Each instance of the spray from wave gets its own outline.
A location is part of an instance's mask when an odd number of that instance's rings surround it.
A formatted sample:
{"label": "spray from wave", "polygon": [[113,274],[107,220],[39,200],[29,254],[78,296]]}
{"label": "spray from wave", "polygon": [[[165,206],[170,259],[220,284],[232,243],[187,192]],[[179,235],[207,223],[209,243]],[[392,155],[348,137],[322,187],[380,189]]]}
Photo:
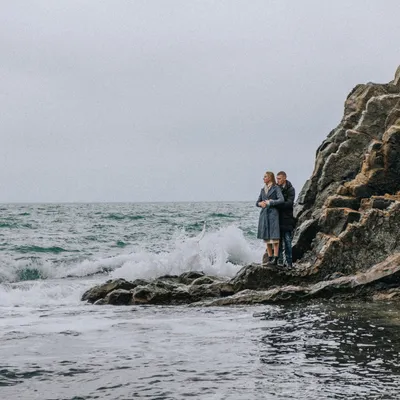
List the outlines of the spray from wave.
{"label": "spray from wave", "polygon": [[241,266],[259,260],[262,248],[249,243],[245,238],[242,231],[237,227],[232,225],[213,232],[204,231],[196,237],[190,237],[184,232],[177,233],[168,251],[153,252],[137,247],[133,253],[82,261],[74,264],[55,264],[49,261],[45,262],[32,259],[15,261],[10,258],[1,260],[3,267],[0,272],[0,282],[14,282],[37,279],[77,277],[85,277],[97,274],[109,274],[111,278],[120,278],[131,279],[142,278],[149,279],[168,274],[177,275],[183,272],[193,270],[202,270],[207,274],[219,276],[233,276]]}

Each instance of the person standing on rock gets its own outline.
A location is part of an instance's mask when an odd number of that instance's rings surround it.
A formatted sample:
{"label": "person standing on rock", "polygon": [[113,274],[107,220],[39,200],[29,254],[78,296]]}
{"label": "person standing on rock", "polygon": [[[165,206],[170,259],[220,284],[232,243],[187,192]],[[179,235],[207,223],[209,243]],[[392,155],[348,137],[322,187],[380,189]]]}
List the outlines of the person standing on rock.
{"label": "person standing on rock", "polygon": [[[285,201],[277,206],[279,211],[280,223],[280,241],[278,265],[285,265],[288,269],[292,268],[292,246],[293,232],[295,224],[295,220],[293,214],[293,209],[295,197],[295,190],[292,184],[287,179],[287,175],[283,170],[277,173],[277,182],[282,192]],[[283,261],[283,252],[285,255],[285,264]]]}
{"label": "person standing on rock", "polygon": [[263,257],[263,265],[268,264],[277,265],[278,260],[280,236],[279,219],[279,212],[277,208],[278,205],[284,203],[284,198],[280,188],[276,183],[274,173],[267,171],[264,175],[264,186],[261,190],[256,206],[261,208],[259,219],[257,238],[263,239],[266,244],[266,252]]}

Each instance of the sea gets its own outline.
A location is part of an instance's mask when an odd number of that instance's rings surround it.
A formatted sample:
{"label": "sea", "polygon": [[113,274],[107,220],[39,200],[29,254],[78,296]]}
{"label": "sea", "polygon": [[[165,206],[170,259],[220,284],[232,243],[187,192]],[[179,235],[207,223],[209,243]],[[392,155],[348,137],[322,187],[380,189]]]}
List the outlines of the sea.
{"label": "sea", "polygon": [[193,270],[230,278],[243,266],[261,260],[264,249],[256,234],[259,209],[251,202],[182,203],[7,204],[0,204],[0,399],[80,400],[97,399],[222,399],[309,399],[400,399],[400,305],[394,302],[343,302],[317,301],[312,303],[219,307],[158,306],[94,306],[81,301],[82,294],[90,287],[114,278],[151,278]]}

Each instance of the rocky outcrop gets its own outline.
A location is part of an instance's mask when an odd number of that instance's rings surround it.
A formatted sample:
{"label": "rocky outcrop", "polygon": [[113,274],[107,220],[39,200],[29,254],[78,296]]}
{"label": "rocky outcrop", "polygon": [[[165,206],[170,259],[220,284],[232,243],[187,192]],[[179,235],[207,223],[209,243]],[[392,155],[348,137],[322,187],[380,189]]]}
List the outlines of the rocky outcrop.
{"label": "rocky outcrop", "polygon": [[200,271],[191,271],[178,276],[167,275],[152,281],[137,280],[133,282],[122,280],[109,281],[84,293],[82,300],[97,304],[185,304],[208,305],[247,304],[292,301],[304,301],[317,298],[358,297],[375,300],[400,299],[400,66],[396,72],[394,80],[386,84],[369,83],[356,86],[349,94],[344,105],[344,115],[340,123],[328,136],[318,149],[313,174],[301,190],[295,209],[297,228],[294,234],[293,257],[297,261],[295,270],[287,271],[277,268],[266,268],[258,264],[246,265],[230,280],[205,275]]}
{"label": "rocky outcrop", "polygon": [[287,285],[263,291],[247,289],[239,292],[235,295],[206,302],[197,303],[196,306],[215,306],[249,304],[263,304],[279,302],[294,302],[307,301],[318,298],[333,299],[337,298],[344,299],[362,298],[368,300],[385,300],[389,299],[400,298],[400,252],[390,257],[383,262],[371,268],[367,272],[349,276],[345,276],[326,281],[321,281],[315,284],[299,286]]}
{"label": "rocky outcrop", "polygon": [[[311,284],[307,276],[305,267],[289,272],[274,268],[270,269],[257,264],[244,267],[233,279],[225,281],[216,281],[212,283],[196,284],[196,280],[184,284],[175,282],[171,283],[163,277],[142,285],[120,279],[97,286],[86,292],[83,297],[91,303],[98,305],[110,304],[115,305],[141,305],[145,304],[162,305],[168,305],[191,304],[197,306],[215,306],[249,304],[260,304],[295,301],[307,301],[315,299],[346,299],[359,298],[375,300],[384,300],[400,298],[400,252],[365,271],[352,275],[333,274],[330,279]],[[123,287],[135,286],[131,289],[123,289]],[[103,297],[98,300],[99,292]]]}
{"label": "rocky outcrop", "polygon": [[152,281],[138,280],[131,282],[121,279],[108,281],[104,284],[95,286],[84,293],[81,300],[98,305],[110,304],[115,305],[139,305],[143,304],[166,305],[172,305],[187,304],[200,301],[206,299],[223,297],[235,294],[233,286],[229,281],[224,281],[214,277],[204,275],[204,273],[191,271],[178,276],[164,276]]}
{"label": "rocky outcrop", "polygon": [[295,211],[298,224],[294,237],[294,260],[308,266],[307,270],[310,280],[322,280],[334,272],[352,274],[358,271],[364,271],[383,260],[400,249],[400,95],[399,66],[394,81],[387,84],[377,84],[371,83],[356,86],[346,99],[343,118],[338,127],[331,132],[317,151],[314,172],[301,191]]}

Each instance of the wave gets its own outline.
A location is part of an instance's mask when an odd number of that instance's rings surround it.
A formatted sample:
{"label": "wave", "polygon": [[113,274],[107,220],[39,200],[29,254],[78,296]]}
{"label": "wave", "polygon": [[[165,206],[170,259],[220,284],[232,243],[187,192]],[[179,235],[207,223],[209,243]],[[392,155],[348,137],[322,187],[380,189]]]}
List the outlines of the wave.
{"label": "wave", "polygon": [[154,252],[139,247],[132,253],[71,263],[61,263],[55,264],[50,261],[45,261],[35,258],[17,260],[1,257],[0,282],[16,282],[21,281],[93,276],[97,274],[106,274],[111,278],[124,278],[130,280],[138,278],[150,279],[167,274],[176,275],[192,270],[202,270],[207,274],[219,276],[233,276],[242,266],[259,260],[263,250],[261,242],[251,243],[246,240],[242,230],[232,225],[213,232],[203,232],[195,237],[189,237],[185,231],[177,233],[168,251]]}
{"label": "wave", "polygon": [[210,216],[208,217],[215,218],[235,218],[235,215],[231,214],[232,213],[227,214],[221,213],[212,213],[208,215]]}
{"label": "wave", "polygon": [[32,245],[28,245],[24,246],[19,246],[14,248],[15,251],[22,253],[29,253],[33,252],[46,253],[51,253],[58,254],[63,252],[67,252],[76,251],[74,250],[67,250],[58,246],[44,247]]}
{"label": "wave", "polygon": [[8,229],[16,229],[23,228],[34,229],[34,227],[30,224],[27,223],[23,224],[12,222],[0,222],[0,230],[1,228]]}
{"label": "wave", "polygon": [[84,291],[98,282],[87,280],[73,280],[67,281],[63,280],[59,281],[57,280],[45,281],[41,280],[39,281],[29,281],[4,284],[0,285],[0,307],[17,306],[32,306],[67,305],[75,304],[79,306],[81,296]]}
{"label": "wave", "polygon": [[138,220],[146,218],[145,216],[139,215],[133,215],[115,214],[109,214],[104,218],[108,219],[117,220],[122,220],[126,219],[131,220]]}

